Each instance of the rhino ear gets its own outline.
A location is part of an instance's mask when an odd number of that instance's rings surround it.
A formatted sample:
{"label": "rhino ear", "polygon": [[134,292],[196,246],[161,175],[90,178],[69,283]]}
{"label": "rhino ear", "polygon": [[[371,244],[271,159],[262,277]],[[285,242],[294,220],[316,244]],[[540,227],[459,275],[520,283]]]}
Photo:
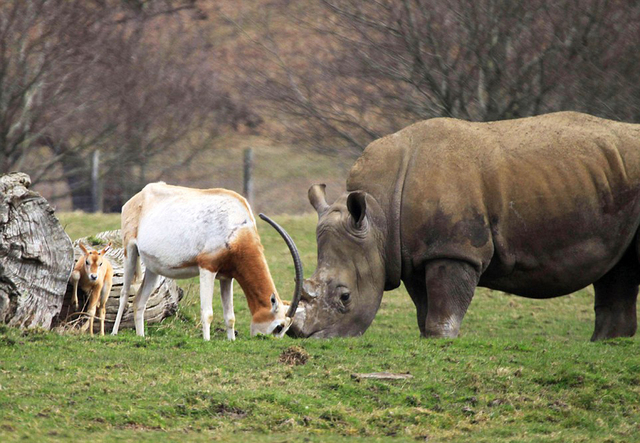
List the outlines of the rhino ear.
{"label": "rhino ear", "polygon": [[353,219],[355,227],[359,229],[362,227],[363,221],[366,214],[366,193],[361,191],[354,191],[349,194],[347,200],[347,207],[351,216]]}
{"label": "rhino ear", "polygon": [[315,184],[310,187],[308,193],[308,197],[311,204],[316,210],[319,215],[326,211],[329,206],[326,201],[326,191],[325,193],[326,185],[324,184]]}

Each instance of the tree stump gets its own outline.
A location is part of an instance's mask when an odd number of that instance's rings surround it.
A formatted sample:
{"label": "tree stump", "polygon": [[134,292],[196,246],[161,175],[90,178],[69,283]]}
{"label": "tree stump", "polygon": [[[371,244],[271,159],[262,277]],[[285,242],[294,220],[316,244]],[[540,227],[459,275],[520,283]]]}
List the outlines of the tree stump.
{"label": "tree stump", "polygon": [[[83,255],[79,247],[79,242],[98,250],[110,242],[112,243],[112,247],[106,254],[114,269],[113,283],[106,309],[105,332],[111,332],[117,314],[123,281],[123,266],[124,252],[121,239],[120,230],[103,232],[86,238],[78,239],[73,243],[74,249],[74,262]],[[183,290],[177,286],[175,280],[160,277],[157,286],[149,298],[145,312],[145,323],[156,323],[176,313],[179,301],[183,296]],[[78,288],[79,313],[72,307],[72,292],[73,288],[70,283],[66,289],[61,312],[54,321],[54,325],[63,328],[79,328],[89,319],[81,313],[86,311],[87,296]],[[132,300],[140,286],[141,280],[133,283],[130,289],[128,306],[123,315],[120,328],[134,328]],[[94,323],[94,333],[99,331],[100,322],[96,319]],[[141,265],[144,276],[144,264]]]}
{"label": "tree stump", "polygon": [[53,318],[60,312],[68,280],[74,264],[72,243],[57,219],[47,201],[37,193],[28,189],[31,183],[29,175],[21,173],[11,173],[0,176],[0,322],[23,328],[34,327],[50,328]]}

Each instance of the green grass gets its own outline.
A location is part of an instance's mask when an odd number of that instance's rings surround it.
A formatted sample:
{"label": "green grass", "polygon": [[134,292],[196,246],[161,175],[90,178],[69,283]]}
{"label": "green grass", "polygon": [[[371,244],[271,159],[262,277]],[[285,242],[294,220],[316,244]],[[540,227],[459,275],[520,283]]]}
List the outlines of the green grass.
{"label": "green grass", "polygon": [[[183,282],[187,293],[176,316],[148,329],[145,340],[126,330],[116,337],[93,338],[76,334],[62,335],[41,331],[21,331],[0,325],[0,442],[48,440],[145,441],[198,441],[323,442],[362,441],[499,442],[640,442],[640,342],[638,338],[589,343],[593,322],[592,289],[552,300],[535,301],[479,288],[465,319],[460,338],[453,340],[419,339],[414,307],[403,288],[386,294],[374,323],[363,337],[352,339],[309,340],[249,338],[249,313],[240,288],[234,288],[238,338],[234,343],[226,342],[218,296],[214,297],[215,333],[207,344],[201,338],[197,281]],[[293,273],[287,249],[273,230],[260,220],[259,228],[274,278],[282,296],[287,300],[293,289]],[[275,217],[297,241],[309,276],[315,265],[314,215],[297,217]],[[117,216],[96,216],[93,224],[81,225],[73,213],[60,216],[74,238],[117,226]],[[402,381],[356,381],[351,374],[376,371],[409,372],[414,378]],[[289,366],[279,362],[280,354],[291,346],[300,346],[311,356],[305,365]]]}
{"label": "green grass", "polygon": [[89,214],[77,211],[71,212],[56,214],[62,226],[71,239],[75,240],[82,237],[87,237],[102,231],[120,229],[120,214],[105,214],[101,213]]}

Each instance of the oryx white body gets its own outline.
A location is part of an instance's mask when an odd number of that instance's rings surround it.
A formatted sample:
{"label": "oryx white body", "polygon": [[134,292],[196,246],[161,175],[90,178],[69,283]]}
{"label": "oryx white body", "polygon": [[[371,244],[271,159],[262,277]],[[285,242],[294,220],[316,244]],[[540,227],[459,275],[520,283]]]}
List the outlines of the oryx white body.
{"label": "oryx white body", "polygon": [[154,183],[148,185],[125,204],[122,213],[122,225],[123,247],[125,251],[124,280],[118,313],[112,334],[117,334],[139,256],[146,268],[142,285],[134,300],[134,317],[137,334],[144,336],[144,307],[160,276],[176,279],[200,276],[201,313],[204,339],[210,340],[210,325],[213,317],[212,300],[215,278],[221,281],[221,297],[228,340],[235,340],[232,286],[232,279],[236,278],[244,291],[252,314],[251,334],[270,333],[280,325],[278,336],[282,336],[291,322],[285,322],[285,314],[266,263],[253,215],[245,199],[234,192],[222,189],[202,190]]}

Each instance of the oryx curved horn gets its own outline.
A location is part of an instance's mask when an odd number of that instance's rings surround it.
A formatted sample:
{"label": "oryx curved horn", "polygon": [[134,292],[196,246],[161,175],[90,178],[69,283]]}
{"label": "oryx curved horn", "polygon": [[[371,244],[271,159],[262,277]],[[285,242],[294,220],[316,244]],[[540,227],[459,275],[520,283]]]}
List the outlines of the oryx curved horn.
{"label": "oryx curved horn", "polygon": [[287,232],[274,221],[264,214],[260,212],[259,217],[271,225],[283,238],[289,249],[293,259],[295,271],[295,288],[291,304],[286,316],[292,319],[294,316],[300,301],[303,277],[303,269],[301,260],[296,245]]}

